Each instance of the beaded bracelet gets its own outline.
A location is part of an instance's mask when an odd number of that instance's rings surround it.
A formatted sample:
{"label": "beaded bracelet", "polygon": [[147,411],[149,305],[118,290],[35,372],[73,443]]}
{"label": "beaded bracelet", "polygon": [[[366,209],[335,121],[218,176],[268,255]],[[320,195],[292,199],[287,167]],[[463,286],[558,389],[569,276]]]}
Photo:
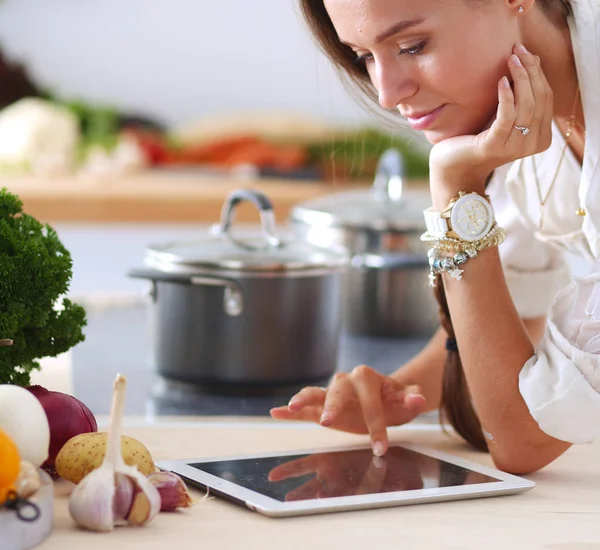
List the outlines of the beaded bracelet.
{"label": "beaded bracelet", "polygon": [[430,268],[429,281],[431,287],[435,287],[436,283],[436,275],[445,272],[449,273],[451,277],[457,280],[461,280],[464,270],[459,267],[463,265],[470,259],[475,258],[479,252],[485,249],[500,245],[506,238],[506,231],[495,224],[488,234],[482,240],[471,242],[448,238],[444,239],[434,239],[426,233],[422,235],[421,240],[436,243],[428,252]]}
{"label": "beaded bracelet", "polygon": [[423,233],[419,239],[424,242],[434,242],[434,248],[440,251],[452,254],[469,250],[481,251],[487,248],[498,246],[506,239],[507,234],[505,230],[496,224],[494,224],[486,236],[482,240],[472,242],[451,238],[440,239],[433,236],[428,233]]}
{"label": "beaded bracelet", "polygon": [[478,252],[475,250],[457,252],[452,256],[442,256],[437,249],[433,248],[428,251],[430,269],[429,278],[430,287],[435,287],[436,281],[436,275],[441,273],[448,272],[453,279],[461,280],[464,270],[459,267],[466,264],[468,260],[477,256]]}

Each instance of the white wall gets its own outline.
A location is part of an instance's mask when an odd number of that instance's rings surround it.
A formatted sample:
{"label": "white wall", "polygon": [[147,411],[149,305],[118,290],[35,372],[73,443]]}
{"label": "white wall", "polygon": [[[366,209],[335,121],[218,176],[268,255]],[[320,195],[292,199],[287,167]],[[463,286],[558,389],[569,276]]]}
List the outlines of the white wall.
{"label": "white wall", "polygon": [[26,61],[35,77],[68,97],[79,96],[92,100],[112,102],[123,108],[137,109],[160,116],[168,123],[184,122],[210,114],[243,110],[284,108],[346,122],[366,119],[376,123],[372,116],[361,111],[341,85],[331,67],[313,44],[299,14],[296,0],[6,0],[0,3],[0,43],[7,52]]}

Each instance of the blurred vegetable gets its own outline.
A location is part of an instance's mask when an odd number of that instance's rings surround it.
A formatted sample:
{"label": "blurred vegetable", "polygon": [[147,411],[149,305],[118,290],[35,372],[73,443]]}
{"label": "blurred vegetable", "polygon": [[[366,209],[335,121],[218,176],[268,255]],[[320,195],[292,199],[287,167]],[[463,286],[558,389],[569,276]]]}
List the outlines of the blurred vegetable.
{"label": "blurred vegetable", "polygon": [[15,489],[15,483],[19,475],[21,461],[18,449],[15,443],[4,431],[0,430],[0,505],[5,502],[8,492]]}
{"label": "blurred vegetable", "polygon": [[65,174],[71,171],[75,163],[79,137],[79,133],[76,119],[68,110],[43,99],[35,98],[24,98],[3,109],[0,113],[0,164],[4,171],[18,171],[25,168],[35,173],[44,175]]}
{"label": "blurred vegetable", "polygon": [[36,467],[40,467],[48,457],[50,438],[50,430],[46,414],[42,406],[35,396],[23,388],[11,385],[0,385],[0,429],[11,438],[16,445],[21,459],[30,462]]}
{"label": "blurred vegetable", "polygon": [[40,402],[44,409],[47,417],[50,429],[50,441],[48,458],[41,467],[55,478],[59,477],[55,469],[55,459],[59,452],[68,440],[80,434],[94,432],[98,430],[96,419],[87,406],[73,396],[64,393],[48,390],[42,386],[36,385],[27,388]]}
{"label": "blurred vegetable", "polygon": [[30,385],[30,371],[40,368],[36,359],[58,356],[85,339],[82,330],[86,323],[84,308],[63,297],[68,290],[72,272],[72,259],[53,228],[48,225],[43,225],[31,216],[24,213],[21,200],[5,188],[0,190],[0,303],[2,307],[0,314],[0,335],[11,338],[14,343],[9,347],[0,347],[0,384]]}
{"label": "blurred vegetable", "polygon": [[416,144],[411,144],[407,137],[396,136],[372,129],[365,129],[346,133],[322,142],[312,143],[308,149],[309,159],[313,162],[319,164],[330,179],[334,178],[371,178],[374,174],[380,157],[388,148],[395,148],[401,153],[404,159],[407,178],[427,178],[429,170],[428,154],[420,149]]}
{"label": "blurred vegetable", "polygon": [[31,78],[26,68],[22,64],[9,60],[0,50],[0,109],[1,109],[25,97],[38,97],[42,95],[42,92],[37,85]]}

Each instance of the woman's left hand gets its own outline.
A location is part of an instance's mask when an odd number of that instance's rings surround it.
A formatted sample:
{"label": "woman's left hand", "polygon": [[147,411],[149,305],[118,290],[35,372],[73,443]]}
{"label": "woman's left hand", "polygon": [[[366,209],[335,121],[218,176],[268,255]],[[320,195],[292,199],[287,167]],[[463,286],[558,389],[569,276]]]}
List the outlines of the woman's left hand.
{"label": "woman's left hand", "polygon": [[[498,107],[496,117],[488,128],[478,135],[460,136],[444,140],[433,147],[430,154],[430,180],[435,209],[446,207],[447,202],[461,190],[483,193],[486,179],[493,170],[512,161],[544,151],[550,146],[552,138],[551,126],[553,117],[553,93],[541,68],[540,60],[518,44],[507,62],[514,84],[514,92],[505,76],[498,84]],[[525,135],[515,126],[528,128],[529,132]]]}

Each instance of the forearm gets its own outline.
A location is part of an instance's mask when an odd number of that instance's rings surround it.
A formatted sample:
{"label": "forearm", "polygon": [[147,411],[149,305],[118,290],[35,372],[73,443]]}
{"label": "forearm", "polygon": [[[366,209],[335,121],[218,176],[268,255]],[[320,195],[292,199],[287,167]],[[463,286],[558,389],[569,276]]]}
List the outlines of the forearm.
{"label": "forearm", "polygon": [[426,412],[435,410],[440,407],[442,392],[442,382],[446,353],[445,347],[446,335],[445,331],[440,327],[433,336],[423,350],[396,371],[391,376],[403,384],[410,385],[416,385],[420,387],[427,404]]}
{"label": "forearm", "polygon": [[550,437],[541,430],[531,415],[519,391],[518,382],[520,371],[525,363],[534,353],[534,346],[524,324],[519,317],[506,285],[497,248],[492,248],[482,252],[465,266],[464,279],[458,282],[444,273],[444,286],[462,363],[475,407],[486,435],[489,450],[498,466],[511,471],[522,472],[532,471],[543,467],[565,451],[570,445]]}

